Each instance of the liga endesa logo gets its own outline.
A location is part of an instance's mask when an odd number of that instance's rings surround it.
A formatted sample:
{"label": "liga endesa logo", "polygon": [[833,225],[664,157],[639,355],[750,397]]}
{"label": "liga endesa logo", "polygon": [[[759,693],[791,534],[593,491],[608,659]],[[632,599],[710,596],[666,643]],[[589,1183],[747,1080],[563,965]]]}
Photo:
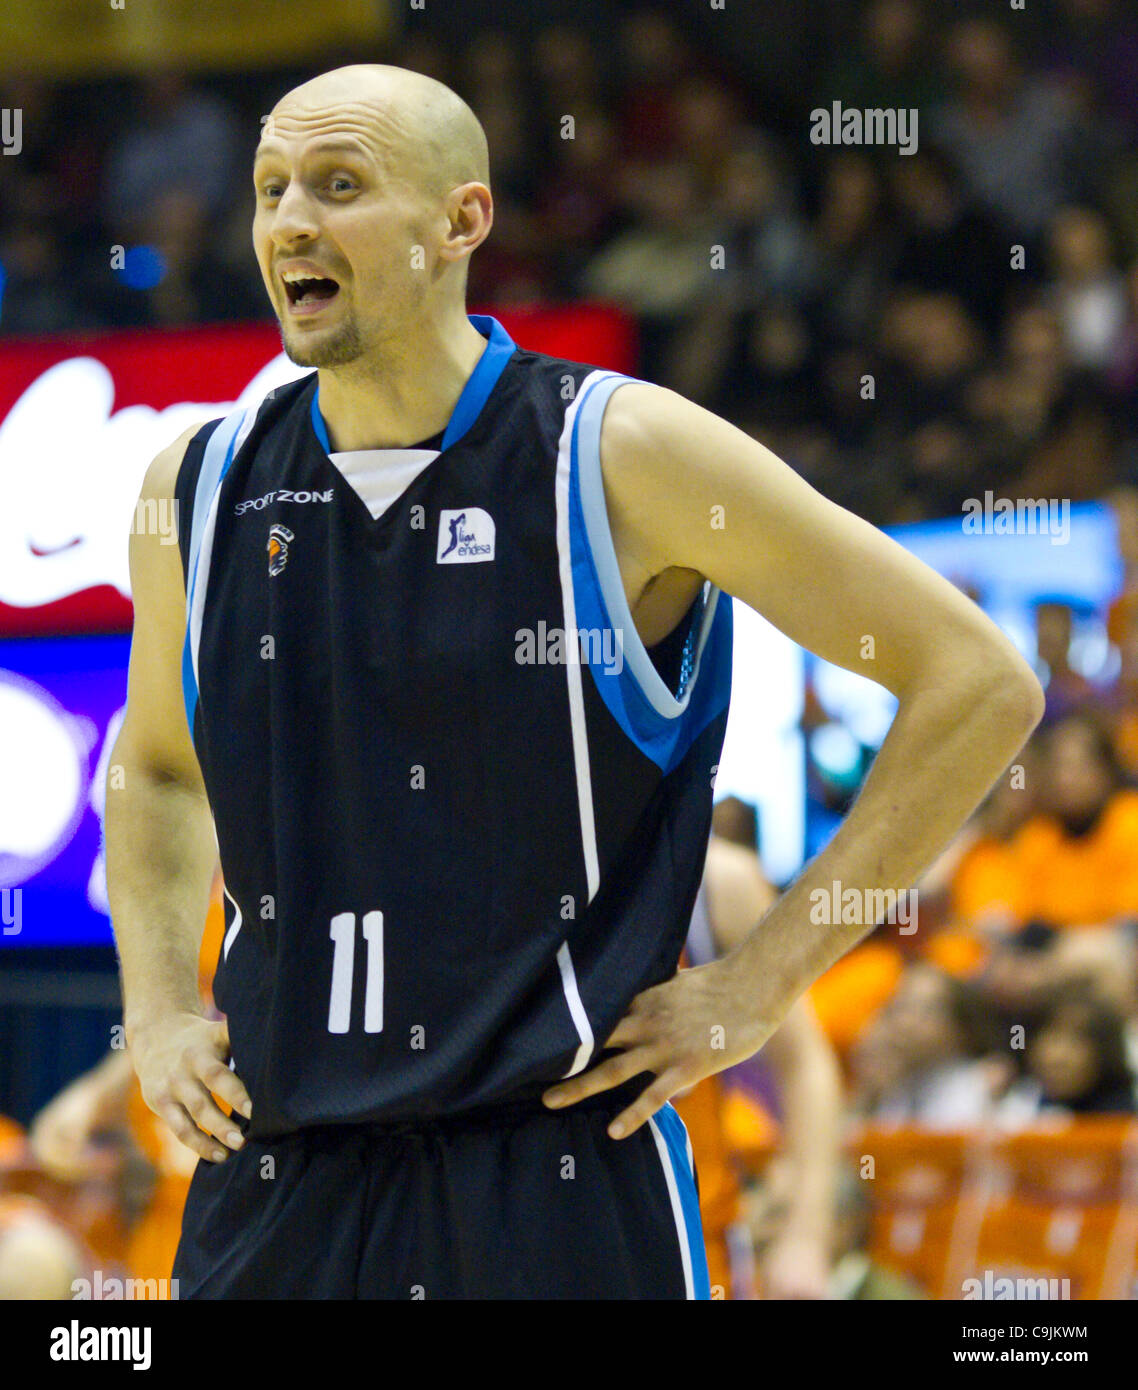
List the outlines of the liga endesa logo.
{"label": "liga endesa logo", "polygon": [[132,529],[156,529],[175,540],[172,518],[139,506],[139,494],[146,470],[157,454],[191,425],[219,418],[237,406],[257,405],[271,389],[309,373],[279,353],[254,375],[235,401],[176,403],[161,409],[135,404],[114,412],[115,384],[108,366],[91,356],[72,357],[49,368],[25,390],[0,424],[0,602],[15,608],[35,608],[100,585],[110,585],[129,598],[129,534]]}

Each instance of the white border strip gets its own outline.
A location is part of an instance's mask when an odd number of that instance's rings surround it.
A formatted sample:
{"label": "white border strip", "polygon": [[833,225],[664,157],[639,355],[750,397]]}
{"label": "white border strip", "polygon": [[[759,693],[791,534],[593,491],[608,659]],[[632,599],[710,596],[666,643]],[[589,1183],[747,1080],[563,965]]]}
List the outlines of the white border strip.
{"label": "white border strip", "polygon": [[[570,712],[575,774],[588,898],[586,906],[592,901],[599,887],[599,868],[583,690],[581,663],[565,662]],[[558,447],[555,489],[559,570],[566,631],[576,630],[576,619],[570,535],[570,484],[572,435],[577,412],[588,385],[599,373],[592,373],[582,384],[567,412]],[[583,1070],[593,1051],[596,1042],[580,996],[567,940],[558,951],[558,960],[566,1000],[581,1043],[566,1077]]]}
{"label": "white border strip", "polygon": [[[582,663],[567,660],[566,665],[575,766],[589,902],[593,899],[599,886],[599,870],[582,681]],[[573,584],[570,530],[570,485],[572,436],[577,413],[591,383],[602,374],[598,372],[589,375],[582,384],[566,415],[558,449],[556,481],[557,533],[560,575],[566,631],[576,631],[576,614]]]}
{"label": "white border strip", "polygon": [[223,884],[223,894],[233,905],[235,912],[235,917],[224,938],[222,956],[223,960],[227,959],[230,949],[238,934],[243,923],[243,918],[239,905]]}
{"label": "white border strip", "polygon": [[[667,1142],[654,1117],[650,1117],[648,1121],[660,1156],[676,1226],[682,1260],[686,1299],[695,1300],[694,1282],[688,1231],[671,1155]],[[687,1146],[690,1158],[690,1138]]]}

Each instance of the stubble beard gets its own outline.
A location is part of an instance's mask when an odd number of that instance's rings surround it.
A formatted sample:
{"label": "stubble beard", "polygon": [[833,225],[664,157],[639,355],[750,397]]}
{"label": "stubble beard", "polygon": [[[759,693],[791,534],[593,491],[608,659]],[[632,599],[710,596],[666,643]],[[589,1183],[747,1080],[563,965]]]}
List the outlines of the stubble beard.
{"label": "stubble beard", "polygon": [[283,321],[278,322],[284,352],[295,365],[310,368],[332,368],[347,365],[358,360],[363,354],[363,345],[358,323],[354,314],[350,310],[345,315],[342,323],[336,330],[311,342],[291,341]]}

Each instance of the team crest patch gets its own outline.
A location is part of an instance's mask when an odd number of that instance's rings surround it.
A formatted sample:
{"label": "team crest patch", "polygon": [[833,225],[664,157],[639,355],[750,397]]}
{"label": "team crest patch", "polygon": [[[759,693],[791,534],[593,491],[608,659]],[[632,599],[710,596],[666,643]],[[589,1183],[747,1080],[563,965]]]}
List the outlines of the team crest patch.
{"label": "team crest patch", "polygon": [[495,552],[495,524],[491,516],[481,508],[469,507],[464,509],[445,509],[440,512],[437,552],[437,562],[441,564],[493,561]]}
{"label": "team crest patch", "polygon": [[274,523],[270,528],[267,544],[268,558],[268,567],[270,576],[277,576],[284,569],[288,556],[288,544],[295,539],[294,534],[290,529],[279,523]]}

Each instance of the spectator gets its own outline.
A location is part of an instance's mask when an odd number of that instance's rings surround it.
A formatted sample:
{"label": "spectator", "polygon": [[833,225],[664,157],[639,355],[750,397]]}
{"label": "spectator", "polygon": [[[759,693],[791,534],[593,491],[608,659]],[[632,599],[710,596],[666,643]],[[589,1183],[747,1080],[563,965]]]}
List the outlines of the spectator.
{"label": "spectator", "polygon": [[955,297],[990,338],[998,332],[1014,277],[1009,267],[1008,245],[1011,239],[990,214],[969,204],[961,175],[951,158],[934,146],[926,146],[892,165],[891,185],[901,223],[901,238],[892,272],[896,285]]}
{"label": "spectator", "polygon": [[795,185],[774,143],[756,131],[741,130],[727,152],[717,184],[718,214],[724,225],[723,239],[727,249],[729,293],[735,304],[744,309],[773,297],[798,302],[807,291],[811,275],[809,231],[798,213]]}
{"label": "spectator", "polygon": [[874,0],[863,9],[858,38],[833,69],[826,86],[844,106],[865,109],[894,107],[928,109],[945,95],[945,82],[940,70],[927,62],[928,24],[924,5],[918,0]]}
{"label": "spectator", "polygon": [[[1047,442],[1071,402],[1069,364],[1062,327],[1054,310],[1041,299],[1029,299],[1010,312],[1003,326],[1001,356],[981,370],[967,387],[964,401],[967,418],[978,436],[987,442],[982,459],[988,483],[999,495],[1029,495],[1022,480],[1031,463],[1034,451]],[[1075,479],[1068,475],[1054,494],[1043,490],[1042,495],[1070,496]]]}
{"label": "spectator", "polygon": [[863,154],[842,151],[831,157],[824,174],[819,212],[813,227],[813,261],[815,269],[811,285],[811,305],[827,345],[846,346],[864,341],[873,330],[888,280],[893,238],[885,212],[883,184],[871,160]]}
{"label": "spectator", "polygon": [[555,128],[562,116],[577,114],[588,109],[599,109],[607,105],[602,79],[602,57],[595,51],[588,30],[560,22],[543,29],[536,37],[532,56],[536,88],[548,127]]}
{"label": "spectator", "polygon": [[608,240],[617,232],[613,177],[616,137],[612,120],[599,110],[587,110],[575,119],[573,138],[560,141],[559,157],[541,195],[540,218],[540,237],[551,263],[558,292],[568,297],[598,243]]}
{"label": "spectator", "polygon": [[1108,230],[1103,215],[1088,207],[1068,207],[1057,213],[1049,228],[1050,250],[1053,277],[1047,291],[1063,329],[1070,361],[1077,367],[1101,369],[1109,365],[1118,353],[1127,316],[1127,294],[1125,281],[1113,262]]}
{"label": "spectator", "polygon": [[1094,686],[1081,674],[1073,669],[1070,662],[1073,616],[1070,604],[1049,600],[1038,603],[1035,609],[1037,673],[1045,688],[1046,696],[1045,722],[1051,722],[1086,703],[1095,692]]}
{"label": "spectator", "polygon": [[1036,243],[1058,208],[1079,190],[1076,174],[1080,127],[1069,96],[1062,87],[1026,73],[1014,55],[1009,31],[994,19],[976,18],[962,20],[949,34],[948,55],[958,91],[936,114],[931,135],[955,157],[975,197],[1032,243]]}
{"label": "spectator", "polygon": [[238,272],[224,262],[211,245],[206,208],[190,184],[175,183],[155,196],[149,212],[135,221],[141,246],[131,249],[135,256],[143,250],[154,259],[151,275],[143,280],[131,277],[129,261],[124,271],[105,269],[92,287],[92,298],[99,304],[105,321],[119,327],[134,326],[149,327],[268,318],[270,310],[260,279]]}
{"label": "spectator", "polygon": [[715,290],[715,274],[710,261],[716,230],[699,198],[695,173],[687,163],[674,159],[642,167],[636,185],[637,221],[594,255],[582,274],[581,288],[589,295],[614,301],[642,318],[643,375],[653,379],[672,335],[705,295]]}
{"label": "spectator", "polygon": [[1120,1014],[1089,989],[1073,991],[1069,988],[1051,998],[1040,1020],[1029,1029],[1025,1077],[1012,1086],[997,1110],[1002,1123],[1026,1123],[1053,1116],[1071,1117],[1086,1114],[1129,1114],[1135,1111],[1133,1080],[1126,1057],[1124,1022]]}
{"label": "spectator", "polygon": [[997,1021],[1003,1039],[1010,1039],[1009,1028],[1023,1024],[1038,1013],[1049,990],[1054,987],[1056,979],[1056,947],[1058,932],[1044,923],[1031,922],[994,940],[990,954],[976,982],[988,1009]]}
{"label": "spectator", "polygon": [[696,72],[688,75],[681,81],[674,97],[675,154],[693,170],[700,198],[709,202],[715,199],[724,183],[732,152],[742,134],[740,103],[728,84],[719,78]]}
{"label": "spectator", "polygon": [[1118,545],[1123,564],[1122,590],[1111,603],[1107,623],[1108,634],[1119,655],[1119,669],[1113,686],[1103,700],[1104,714],[1109,718],[1114,749],[1117,757],[1129,777],[1138,777],[1138,492],[1126,486],[1111,494],[1110,500],[1117,524]]}
{"label": "spectator", "polygon": [[940,879],[948,881],[949,919],[962,926],[996,936],[1015,925],[1018,902],[1016,870],[1010,847],[1011,837],[1025,822],[1033,810],[1037,768],[1034,750],[1030,745],[1019,753],[1016,764],[1000,779],[944,856],[944,863],[938,866]]}
{"label": "spectator", "polygon": [[1114,749],[1108,722],[1099,713],[1084,710],[1063,716],[1038,736],[1044,763],[1038,812],[1012,837],[1018,921],[1040,920],[1064,928],[1098,926],[1138,917],[1138,792],[1129,786]]}
{"label": "spectator", "polygon": [[1120,332],[1104,376],[1107,389],[1119,403],[1128,418],[1133,418],[1133,411],[1127,413],[1124,408],[1138,400],[1138,261],[1133,261],[1126,275],[1126,320]]}
{"label": "spectator", "polygon": [[[223,216],[237,177],[245,177],[245,169],[237,163],[239,145],[235,121],[228,107],[209,92],[192,90],[184,76],[172,69],[153,71],[142,84],[142,109],[137,123],[120,138],[108,154],[103,183],[102,209],[107,226],[117,234],[134,235],[139,222],[154,217],[160,197],[174,179],[196,192],[208,220]],[[256,139],[254,130],[247,141],[249,158]]]}
{"label": "spectator", "polygon": [[628,16],[620,28],[619,49],[624,81],[617,107],[620,152],[623,158],[635,164],[672,155],[675,149],[677,121],[674,94],[679,78],[691,67],[691,58],[684,40],[672,19],[656,9],[639,9]]}
{"label": "spectator", "polygon": [[59,333],[104,326],[73,288],[73,277],[66,272],[67,261],[53,223],[43,218],[28,218],[13,225],[0,243],[0,327],[7,334],[40,334]]}
{"label": "spectator", "polygon": [[869,1047],[877,1083],[875,1095],[862,1095],[862,1104],[869,1100],[868,1114],[876,1123],[911,1123],[936,1128],[963,1127],[980,1123],[989,1113],[994,1096],[1006,1081],[1001,1068],[990,1063],[996,1045],[982,1010],[982,1001],[973,987],[927,964],[910,965],[895,993],[875,1021]]}
{"label": "spectator", "polygon": [[1112,132],[1119,141],[1132,140],[1138,129],[1138,90],[1133,77],[1138,68],[1138,21],[1119,0],[1058,0],[1057,13],[1049,17],[1048,40],[1042,55],[1042,67],[1059,78],[1072,90],[1086,109],[1115,128]]}

